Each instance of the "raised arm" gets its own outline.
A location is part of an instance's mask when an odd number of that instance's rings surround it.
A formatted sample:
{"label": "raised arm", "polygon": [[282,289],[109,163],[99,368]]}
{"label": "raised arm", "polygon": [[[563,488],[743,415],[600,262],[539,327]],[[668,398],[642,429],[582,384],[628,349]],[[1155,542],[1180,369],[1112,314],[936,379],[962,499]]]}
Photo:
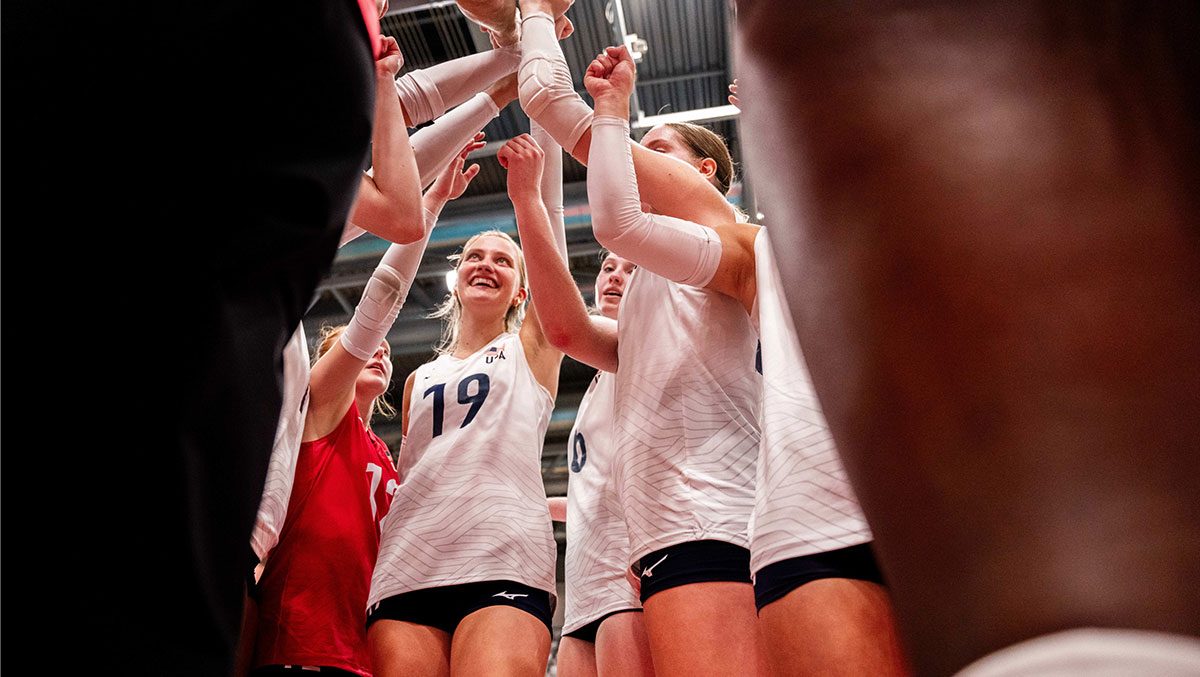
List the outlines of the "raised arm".
{"label": "raised arm", "polygon": [[[534,257],[548,257],[564,268],[563,256],[556,248],[548,214],[542,199],[540,184],[543,168],[543,155],[541,150],[528,134],[523,134],[509,141],[497,154],[497,160],[508,172],[507,183],[509,196],[512,202],[528,273]],[[541,307],[554,301],[540,298],[529,304],[521,329],[521,340],[537,378],[553,395],[557,392],[558,371],[561,363],[562,352],[548,340],[539,317]],[[531,239],[527,244],[526,233],[530,234]]]}
{"label": "raised arm", "polygon": [[310,401],[303,440],[319,439],[333,430],[353,400],[355,383],[365,364],[370,360],[390,329],[403,304],[420,265],[429,236],[444,205],[461,194],[479,170],[477,164],[463,171],[466,153],[464,149],[424,197],[424,230],[418,242],[403,245],[393,244],[388,248],[368,283],[348,325],[337,341],[314,365],[310,377]]}
{"label": "raised arm", "polygon": [[419,175],[399,100],[395,97],[385,95],[392,86],[393,78],[404,61],[394,37],[383,37],[383,52],[376,62],[376,87],[377,91],[372,142],[372,173],[363,175],[350,220],[354,225],[389,241],[402,244],[418,241],[422,235],[421,202]]}
{"label": "raised arm", "polygon": [[395,80],[395,89],[403,106],[408,126],[414,126],[438,119],[448,111],[467,101],[496,81],[515,73],[521,58],[519,46],[513,45],[508,47],[478,53],[440,63],[425,69],[414,70]]}
{"label": "raised arm", "polygon": [[516,74],[510,74],[492,83],[488,88],[440,118],[433,124],[414,133],[412,140],[422,186],[429,185],[467,141],[478,134],[505,106],[516,98]]}
{"label": "raised arm", "polygon": [[704,225],[666,215],[643,212],[629,141],[628,102],[636,77],[634,63],[625,48],[610,48],[589,66],[585,79],[586,86],[595,99],[597,113],[593,122],[591,165],[587,180],[589,202],[596,239],[613,252],[659,275],[683,284],[705,287],[739,300],[749,313],[752,309],[756,290],[753,242],[759,227],[735,222]]}
{"label": "raised arm", "polygon": [[533,171],[533,162],[540,169],[540,150],[530,137],[523,135],[510,141],[498,154],[498,160],[509,169],[509,196],[513,202],[532,295],[536,300],[539,331],[549,345],[599,369],[615,372],[617,364],[617,336],[616,323],[606,318],[589,315],[581,295],[559,251],[549,218],[538,194],[536,178],[521,175]]}
{"label": "raised arm", "polygon": [[[528,115],[546,129],[564,149],[584,165],[589,165],[592,110],[574,90],[572,78],[559,44],[554,17],[566,11],[569,1],[526,0],[522,5],[522,59],[518,73],[521,105]],[[632,151],[634,164],[641,184],[642,196],[654,212],[671,215],[707,225],[734,222],[737,215],[720,192],[692,168],[673,159],[634,144]]]}

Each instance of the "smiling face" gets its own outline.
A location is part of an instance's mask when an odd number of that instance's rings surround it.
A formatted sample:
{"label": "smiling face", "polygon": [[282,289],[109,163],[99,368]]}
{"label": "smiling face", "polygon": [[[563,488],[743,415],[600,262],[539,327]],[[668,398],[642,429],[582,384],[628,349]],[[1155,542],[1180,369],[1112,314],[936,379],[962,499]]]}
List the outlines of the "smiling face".
{"label": "smiling face", "polygon": [[612,319],[616,319],[625,288],[631,274],[636,268],[635,264],[610,252],[603,260],[600,271],[597,276],[595,285],[596,295],[596,306],[603,315]]}
{"label": "smiling face", "polygon": [[465,312],[488,313],[499,313],[502,317],[525,300],[523,260],[519,248],[509,239],[499,235],[485,234],[471,239],[464,248],[457,270],[456,291]]}

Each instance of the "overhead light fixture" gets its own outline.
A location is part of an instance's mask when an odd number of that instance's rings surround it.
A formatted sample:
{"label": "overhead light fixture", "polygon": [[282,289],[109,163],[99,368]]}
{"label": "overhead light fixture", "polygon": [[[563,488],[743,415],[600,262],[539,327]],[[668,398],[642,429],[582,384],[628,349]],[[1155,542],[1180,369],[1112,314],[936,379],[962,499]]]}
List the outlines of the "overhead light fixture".
{"label": "overhead light fixture", "polygon": [[732,105],[714,107],[675,112],[649,116],[639,116],[631,124],[632,129],[648,129],[662,124],[682,122],[698,123],[711,122],[733,118],[738,116],[740,112],[738,108]]}
{"label": "overhead light fixture", "polygon": [[445,282],[447,291],[453,291],[457,282],[457,269],[451,269],[445,273]]}

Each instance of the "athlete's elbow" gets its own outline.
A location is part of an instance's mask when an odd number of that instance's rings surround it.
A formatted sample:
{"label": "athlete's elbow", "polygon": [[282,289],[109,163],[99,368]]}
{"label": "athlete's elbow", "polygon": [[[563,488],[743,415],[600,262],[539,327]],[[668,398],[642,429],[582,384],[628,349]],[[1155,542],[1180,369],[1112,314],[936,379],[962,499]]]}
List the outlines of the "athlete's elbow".
{"label": "athlete's elbow", "polygon": [[601,246],[610,251],[614,251],[614,247],[619,247],[620,234],[621,230],[617,225],[617,219],[611,214],[603,210],[593,211],[592,218],[593,233],[596,240]]}
{"label": "athlete's elbow", "polygon": [[380,232],[385,239],[396,244],[410,244],[416,242],[422,238],[424,233],[423,213],[418,202],[417,209],[410,209],[406,206],[402,206],[388,210],[388,214],[380,225]]}
{"label": "athlete's elbow", "polygon": [[562,326],[547,326],[543,322],[543,331],[546,341],[556,350],[567,354],[573,346],[574,333]]}

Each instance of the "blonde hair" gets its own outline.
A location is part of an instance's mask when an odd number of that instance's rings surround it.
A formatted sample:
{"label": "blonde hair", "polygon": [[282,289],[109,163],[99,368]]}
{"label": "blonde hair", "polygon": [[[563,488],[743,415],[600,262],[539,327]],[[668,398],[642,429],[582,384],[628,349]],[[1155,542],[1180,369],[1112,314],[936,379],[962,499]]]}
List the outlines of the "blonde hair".
{"label": "blonde hair", "polygon": [[716,164],[716,170],[713,177],[714,184],[723,195],[728,194],[735,177],[735,170],[733,160],[725,140],[719,135],[706,128],[691,123],[681,122],[671,122],[664,125],[675,131],[693,155],[698,159],[711,158]]}
{"label": "blonde hair", "polygon": [[[347,325],[330,326],[326,325],[321,327],[317,340],[318,349],[312,360],[313,364],[332,348],[334,343],[346,329]],[[387,390],[373,401],[367,417],[368,426],[376,410],[384,419],[390,419],[395,417],[397,413],[395,407],[387,398]],[[389,381],[388,390],[392,387]]]}
{"label": "blonde hair", "polygon": [[[434,348],[437,354],[448,354],[454,351],[458,342],[462,311],[462,304],[455,289],[450,291],[445,299],[428,317],[445,320],[440,343]],[[517,249],[516,266],[518,274],[518,289],[523,289],[527,287],[526,269],[522,250],[513,238],[506,233],[496,229],[489,229],[475,235],[468,239],[459,252],[448,257],[456,271],[460,266],[463,254],[477,240],[486,236],[498,237],[511,243]],[[524,318],[525,301],[514,306],[510,306],[505,316],[505,332],[513,332],[519,328]]]}

